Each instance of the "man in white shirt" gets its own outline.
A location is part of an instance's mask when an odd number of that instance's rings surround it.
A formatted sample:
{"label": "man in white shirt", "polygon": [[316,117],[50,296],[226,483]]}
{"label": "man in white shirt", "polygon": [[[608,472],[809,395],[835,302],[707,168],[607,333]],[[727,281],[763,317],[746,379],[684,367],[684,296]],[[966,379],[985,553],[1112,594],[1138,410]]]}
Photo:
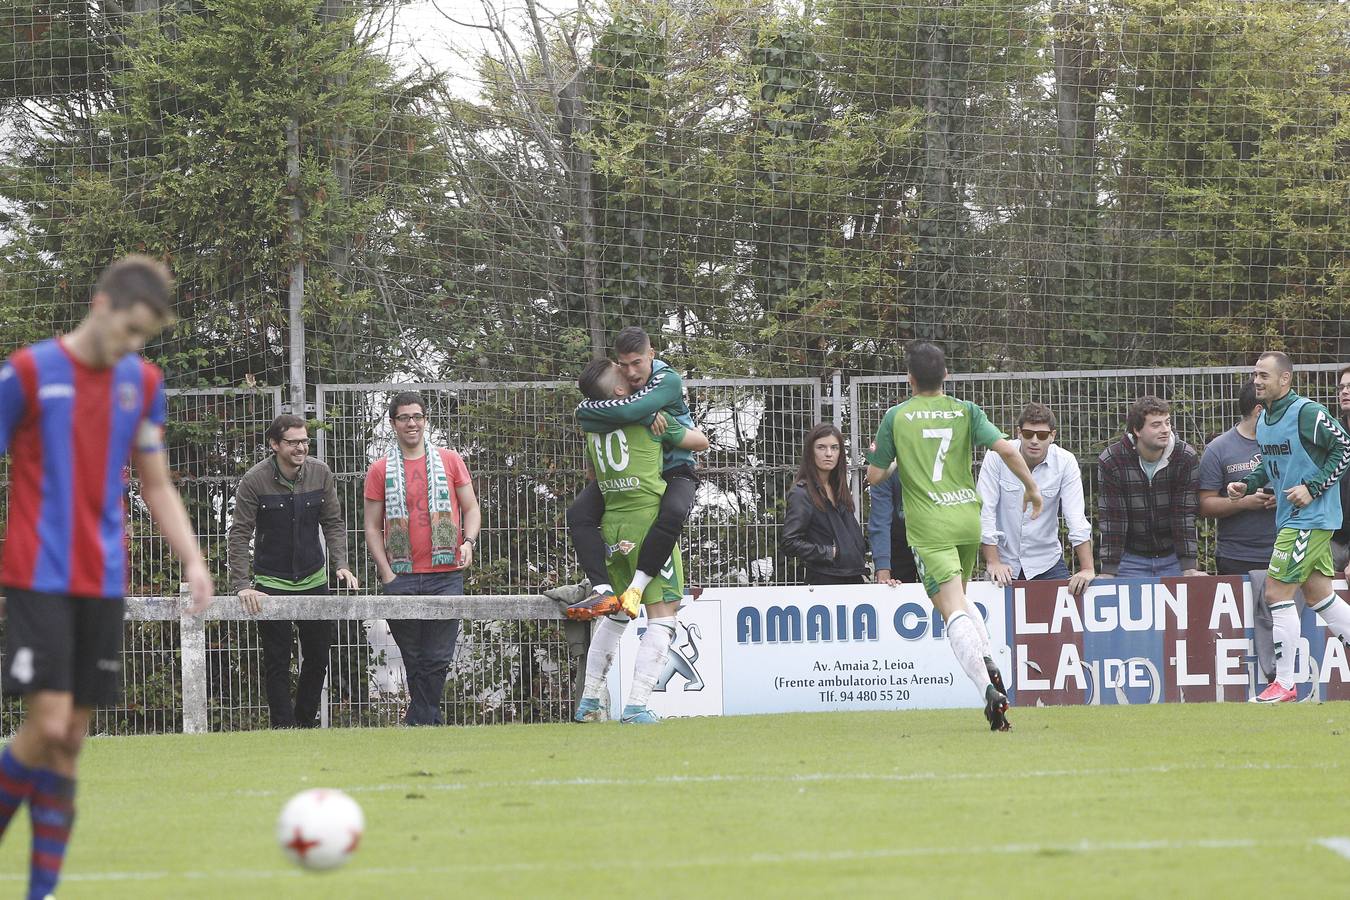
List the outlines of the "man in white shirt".
{"label": "man in white shirt", "polygon": [[[1048,405],[1030,402],[1022,412],[1017,423],[1017,438],[1013,442],[1028,465],[1045,501],[1044,514],[1033,520],[1023,509],[1023,486],[996,454],[986,452],[976,487],[982,501],[982,527],[981,554],[993,582],[1003,586],[1015,580],[1068,580],[1071,592],[1077,595],[1095,578],[1090,525],[1085,514],[1085,502],[1080,470],[1074,455],[1055,444],[1056,420]],[[1078,572],[1070,577],[1059,538],[1060,514],[1068,528],[1068,537],[1078,559]]]}

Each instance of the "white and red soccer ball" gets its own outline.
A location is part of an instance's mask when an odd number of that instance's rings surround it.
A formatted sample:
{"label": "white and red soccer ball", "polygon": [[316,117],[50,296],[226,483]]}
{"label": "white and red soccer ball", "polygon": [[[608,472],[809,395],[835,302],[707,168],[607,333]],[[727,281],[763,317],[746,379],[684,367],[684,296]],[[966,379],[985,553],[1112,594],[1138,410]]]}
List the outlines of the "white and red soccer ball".
{"label": "white and red soccer ball", "polygon": [[315,870],[332,869],[345,863],[358,847],[364,831],[364,818],[361,808],[351,797],[339,790],[319,788],[304,791],[296,795],[283,807],[277,823],[277,840],[282,849],[291,860],[305,868]]}

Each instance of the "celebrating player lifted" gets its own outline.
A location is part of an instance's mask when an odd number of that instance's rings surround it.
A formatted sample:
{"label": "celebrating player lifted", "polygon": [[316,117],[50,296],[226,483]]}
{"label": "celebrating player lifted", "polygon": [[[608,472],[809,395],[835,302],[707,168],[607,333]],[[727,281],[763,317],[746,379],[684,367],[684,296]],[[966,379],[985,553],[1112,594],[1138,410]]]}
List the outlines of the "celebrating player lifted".
{"label": "celebrating player lifted", "polygon": [[[647,425],[631,424],[603,432],[586,433],[587,458],[605,502],[602,524],[608,579],[622,596],[634,582],[668,483],[661,475],[665,446],[675,446],[694,451],[706,449],[708,442],[701,432],[672,421],[659,437]],[[676,616],[683,593],[683,569],[677,546],[655,565],[656,575],[635,594],[647,611],[647,626],[636,657],[634,675],[620,721],[643,725],[659,721],[646,704],[667,660],[676,631]],[[606,675],[631,616],[616,604],[597,620],[587,658],[585,685],[575,718],[583,722],[597,720]],[[579,380],[580,389],[589,398],[600,399],[624,395],[627,389],[618,367],[605,358],[590,363]]]}
{"label": "celebrating player lifted", "polygon": [[[692,451],[676,442],[664,442],[661,476],[665,483],[656,518],[649,526],[629,588],[616,593],[606,571],[605,543],[600,531],[606,496],[599,482],[589,482],[567,511],[568,526],[579,562],[592,586],[591,594],[568,608],[568,617],[585,620],[621,607],[631,619],[638,615],[642,593],[671,556],[693,504],[698,483]],[[641,327],[627,326],[619,332],[614,345],[622,380],[616,393],[586,398],[576,409],[578,424],[588,433],[608,433],[630,424],[652,425],[654,435],[660,436],[668,423],[677,423],[687,430],[694,427],[679,374],[656,357],[648,335]],[[593,373],[603,372],[596,360]]]}
{"label": "celebrating player lifted", "polygon": [[1350,637],[1350,608],[1330,587],[1335,573],[1330,546],[1331,535],[1342,523],[1340,492],[1335,486],[1350,468],[1350,437],[1326,408],[1291,391],[1292,365],[1287,354],[1268,351],[1257,360],[1252,376],[1257,398],[1265,410],[1257,421],[1256,437],[1261,457],[1259,465],[1245,480],[1227,484],[1227,496],[1234,501],[1269,484],[1275,488],[1277,535],[1269,567],[1265,596],[1272,615],[1276,678],[1253,702],[1273,703],[1295,701],[1294,666],[1301,628],[1294,595],[1300,584],[1308,603],[1343,641]]}
{"label": "celebrating player lifted", "polygon": [[920,577],[931,600],[945,620],[949,644],[963,669],[985,698],[985,715],[992,731],[1008,731],[1006,688],[992,655],[988,633],[981,615],[966,598],[966,585],[973,571],[981,543],[981,505],[972,470],[973,447],[984,446],[997,452],[1014,475],[1022,482],[1033,520],[1040,514],[1043,499],[1020,452],[988,419],[978,405],[946,396],[941,389],[947,374],[943,350],[929,342],[916,342],[907,349],[906,360],[912,398],[887,410],[868,458],[868,482],[874,486],[888,476],[890,466],[895,462],[905,498],[908,535]]}

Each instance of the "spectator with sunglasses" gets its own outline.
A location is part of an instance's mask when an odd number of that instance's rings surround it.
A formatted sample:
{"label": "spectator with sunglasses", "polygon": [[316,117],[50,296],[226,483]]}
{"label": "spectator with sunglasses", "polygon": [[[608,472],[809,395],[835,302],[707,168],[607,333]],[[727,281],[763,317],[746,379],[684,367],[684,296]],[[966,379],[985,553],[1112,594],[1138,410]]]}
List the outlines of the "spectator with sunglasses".
{"label": "spectator with sunglasses", "polygon": [[[1018,439],[1011,442],[1023,457],[1044,499],[1044,513],[1033,520],[1023,506],[1024,486],[995,452],[986,452],[976,486],[982,502],[981,554],[992,581],[1003,586],[1014,580],[1066,580],[1076,596],[1095,578],[1090,525],[1086,517],[1084,493],[1079,465],[1074,455],[1056,444],[1057,429],[1055,415],[1047,405],[1032,402],[1025,407],[1017,421]],[[1078,561],[1078,571],[1071,576],[1064,559],[1064,550],[1058,534],[1061,514],[1068,530],[1068,537]]]}

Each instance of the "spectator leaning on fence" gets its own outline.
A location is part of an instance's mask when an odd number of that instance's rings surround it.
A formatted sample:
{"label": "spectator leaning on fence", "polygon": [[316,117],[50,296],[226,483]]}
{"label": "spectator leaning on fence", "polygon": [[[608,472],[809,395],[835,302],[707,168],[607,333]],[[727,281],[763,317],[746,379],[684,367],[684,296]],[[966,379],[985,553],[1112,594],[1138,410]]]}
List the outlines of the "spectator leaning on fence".
{"label": "spectator leaning on fence", "polygon": [[[981,552],[992,580],[1003,586],[1013,580],[1068,580],[1072,592],[1079,595],[1095,576],[1090,525],[1086,517],[1083,485],[1076,456],[1056,444],[1057,424],[1053,411],[1042,403],[1030,403],[1024,408],[1017,423],[1019,438],[1011,441],[1028,466],[1045,502],[1042,514],[1033,520],[1024,505],[1024,487],[994,450],[986,451],[976,487],[982,502],[981,523]],[[1064,560],[1064,550],[1059,538],[1059,521],[1061,514],[1068,529],[1069,540],[1078,560],[1078,572],[1071,577]]]}
{"label": "spectator leaning on fence", "polygon": [[[367,472],[364,489],[364,532],[368,548],[387,595],[462,595],[464,569],[471,563],[481,524],[481,513],[466,465],[456,451],[433,446],[426,436],[426,405],[420,394],[402,391],[391,399],[388,413],[397,438],[384,456],[374,462]],[[389,619],[388,624],[402,656],[411,700],[404,721],[409,725],[442,724],[441,700],[458,633],[458,619],[410,620]]]}
{"label": "spectator leaning on fence", "polygon": [[[1350,478],[1342,478],[1339,482],[1343,519],[1340,527],[1332,536],[1333,564],[1340,575],[1350,582]],[[1350,432],[1350,365],[1345,365],[1338,371],[1338,402],[1339,420],[1345,431]]]}
{"label": "spectator leaning on fence", "polygon": [[1144,578],[1203,574],[1197,567],[1198,540],[1196,532],[1198,453],[1172,432],[1169,404],[1155,396],[1143,396],[1128,411],[1126,434],[1099,455],[1099,516],[1101,569],[1104,575]]}
{"label": "spectator leaning on fence", "polygon": [[[305,419],[285,413],[275,418],[264,434],[271,455],[251,468],[238,483],[228,541],[230,588],[237,593],[247,614],[258,614],[269,596],[328,594],[328,583],[325,547],[341,584],[355,589],[359,585],[348,564],[348,543],[334,475],[326,464],[309,456],[310,441]],[[334,620],[263,620],[258,623],[262,652],[266,693],[272,727],[314,727],[336,627]],[[296,642],[292,630],[298,631],[301,665],[294,703],[290,696],[290,666]]]}
{"label": "spectator leaning on fence", "polygon": [[1237,405],[1240,419],[1233,427],[1211,441],[1205,449],[1201,460],[1198,479],[1199,515],[1218,520],[1218,532],[1216,568],[1218,575],[1242,575],[1268,567],[1275,540],[1275,498],[1271,492],[1259,492],[1235,502],[1228,500],[1226,492],[1227,484],[1243,479],[1257,468],[1261,456],[1256,438],[1257,421],[1263,408],[1257,401],[1255,385],[1249,380],[1240,391]]}
{"label": "spectator leaning on fence", "polygon": [[872,552],[876,582],[891,585],[901,583],[917,583],[919,579],[913,553],[908,543],[903,498],[898,472],[894,470],[879,483],[869,488],[870,500],[867,534]]}
{"label": "spectator leaning on fence", "polygon": [[862,531],[853,513],[854,505],[849,484],[842,435],[836,426],[824,422],[812,428],[805,436],[803,454],[794,484],[788,494],[785,520],[781,540],[785,554],[800,559],[806,566],[806,583],[816,585],[856,584],[865,582],[866,546]]}

